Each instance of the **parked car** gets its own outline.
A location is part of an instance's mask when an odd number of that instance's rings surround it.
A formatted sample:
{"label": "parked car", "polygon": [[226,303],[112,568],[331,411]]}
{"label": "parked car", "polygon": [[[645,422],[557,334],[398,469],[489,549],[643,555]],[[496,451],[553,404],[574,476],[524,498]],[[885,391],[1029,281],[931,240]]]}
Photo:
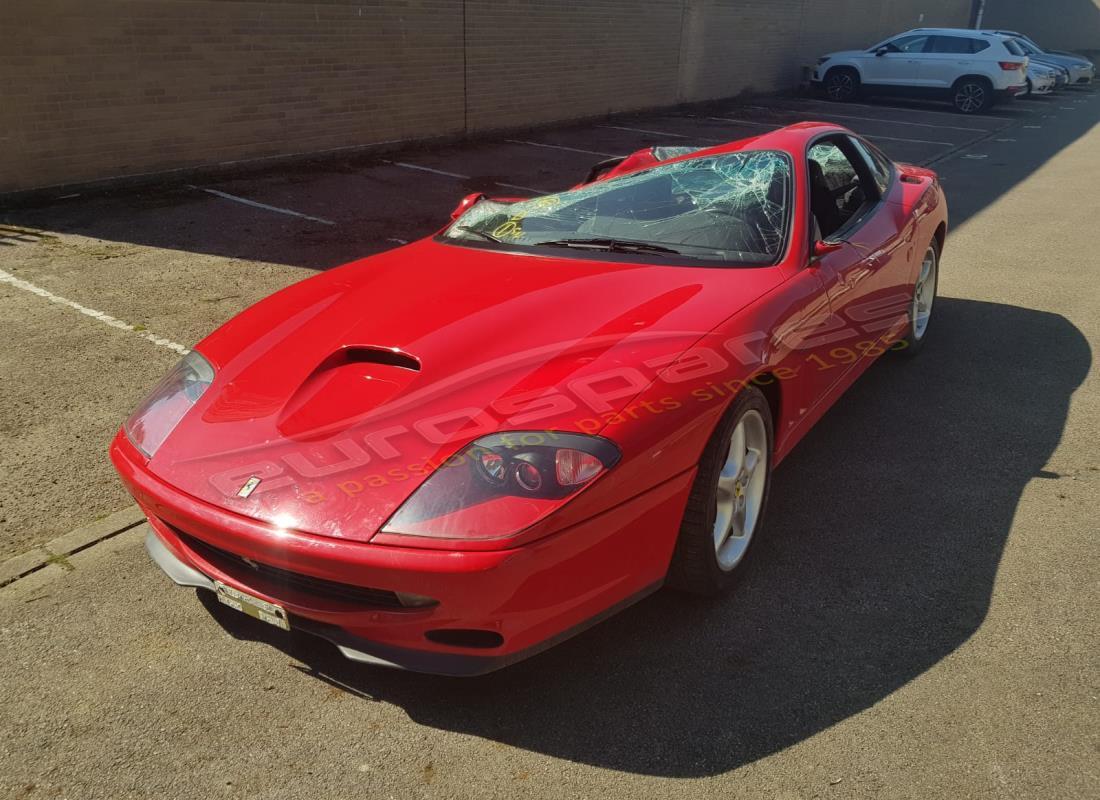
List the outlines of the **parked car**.
{"label": "parked car", "polygon": [[328,639],[353,661],[452,675],[478,674],[509,664],[561,641],[666,584],[704,595],[730,589],[758,548],[775,467],[863,372],[888,349],[915,354],[927,343],[947,225],[946,197],[932,170],[892,162],[867,141],[837,125],[807,122],[752,138],[673,156],[647,148],[594,180],[557,194],[526,199],[467,196],[436,235],[299,281],[246,310],[197,344],[126,420],[109,449],[113,463],[150,522],[147,551],[175,583],[212,592],[221,602],[268,624]]}
{"label": "parked car", "polygon": [[986,32],[1011,37],[1016,40],[1022,50],[1030,59],[1046,64],[1060,66],[1066,69],[1069,74],[1069,83],[1073,85],[1083,85],[1090,84],[1096,77],[1096,68],[1094,63],[1085,57],[1062,51],[1055,51],[1045,50],[1027,36],[1016,32],[999,30]]}
{"label": "parked car", "polygon": [[811,77],[812,83],[821,88],[829,98],[839,101],[853,100],[862,93],[874,93],[918,96],[949,100],[960,113],[978,113],[989,108],[996,102],[1026,92],[1027,56],[1006,37],[992,33],[962,29],[941,29],[923,28],[908,31],[881,42],[866,50],[842,51],[820,57]]}
{"label": "parked car", "polygon": [[1056,89],[1058,81],[1058,73],[1055,68],[1030,61],[1027,68],[1027,86],[1026,95],[1042,95],[1049,94]]}

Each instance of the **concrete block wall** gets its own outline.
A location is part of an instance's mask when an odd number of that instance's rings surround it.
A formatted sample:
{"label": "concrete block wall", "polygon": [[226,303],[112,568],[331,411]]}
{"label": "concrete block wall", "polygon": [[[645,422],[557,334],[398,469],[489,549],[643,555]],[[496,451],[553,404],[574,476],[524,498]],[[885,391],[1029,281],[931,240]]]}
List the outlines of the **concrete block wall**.
{"label": "concrete block wall", "polygon": [[420,138],[515,127],[792,87],[802,66],[827,50],[862,46],[916,24],[966,25],[971,0],[408,0],[5,0],[0,7],[0,193]]}

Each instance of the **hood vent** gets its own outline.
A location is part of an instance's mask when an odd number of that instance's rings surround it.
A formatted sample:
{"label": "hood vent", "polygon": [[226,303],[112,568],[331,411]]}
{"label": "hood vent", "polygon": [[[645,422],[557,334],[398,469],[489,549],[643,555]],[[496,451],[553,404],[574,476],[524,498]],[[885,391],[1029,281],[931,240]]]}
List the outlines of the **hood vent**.
{"label": "hood vent", "polygon": [[331,355],[319,366],[315,372],[319,373],[333,368],[351,364],[377,364],[395,367],[416,372],[420,372],[421,366],[419,360],[412,356],[396,348],[389,348],[377,346],[348,346],[337,351]]}

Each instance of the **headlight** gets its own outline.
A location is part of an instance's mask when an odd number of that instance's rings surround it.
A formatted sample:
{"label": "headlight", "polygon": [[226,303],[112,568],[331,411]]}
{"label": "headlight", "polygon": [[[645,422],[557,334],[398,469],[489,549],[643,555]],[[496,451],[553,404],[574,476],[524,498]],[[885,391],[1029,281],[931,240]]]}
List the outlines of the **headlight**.
{"label": "headlight", "polygon": [[152,457],[178,423],[208,388],[214,379],[214,369],[198,351],[191,351],[168,373],[125,422],[124,429],[131,442],[148,457]]}
{"label": "headlight", "polygon": [[451,539],[489,539],[503,537],[523,530],[565,503],[569,498],[618,462],[621,453],[611,441],[597,436],[546,431],[497,433],[478,439],[440,465],[386,523],[381,531],[389,533]]}
{"label": "headlight", "polygon": [[819,66],[829,60],[829,56],[823,56],[818,58],[816,64]]}

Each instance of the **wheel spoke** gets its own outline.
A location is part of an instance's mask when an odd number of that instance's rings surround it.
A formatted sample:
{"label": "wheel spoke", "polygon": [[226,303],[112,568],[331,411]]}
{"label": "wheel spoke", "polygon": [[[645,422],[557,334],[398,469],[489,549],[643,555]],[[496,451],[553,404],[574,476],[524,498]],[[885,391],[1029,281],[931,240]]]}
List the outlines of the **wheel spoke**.
{"label": "wheel spoke", "polygon": [[736,477],[742,471],[746,447],[745,430],[743,421],[736,426],[731,439],[730,448],[725,467],[722,471],[722,476]]}
{"label": "wheel spoke", "polygon": [[735,494],[736,475],[726,475],[724,470],[719,479],[718,484],[719,502],[728,498],[733,498]]}
{"label": "wheel spoke", "polygon": [[748,483],[760,462],[760,451],[752,448],[748,448],[745,455],[744,466],[745,482]]}

